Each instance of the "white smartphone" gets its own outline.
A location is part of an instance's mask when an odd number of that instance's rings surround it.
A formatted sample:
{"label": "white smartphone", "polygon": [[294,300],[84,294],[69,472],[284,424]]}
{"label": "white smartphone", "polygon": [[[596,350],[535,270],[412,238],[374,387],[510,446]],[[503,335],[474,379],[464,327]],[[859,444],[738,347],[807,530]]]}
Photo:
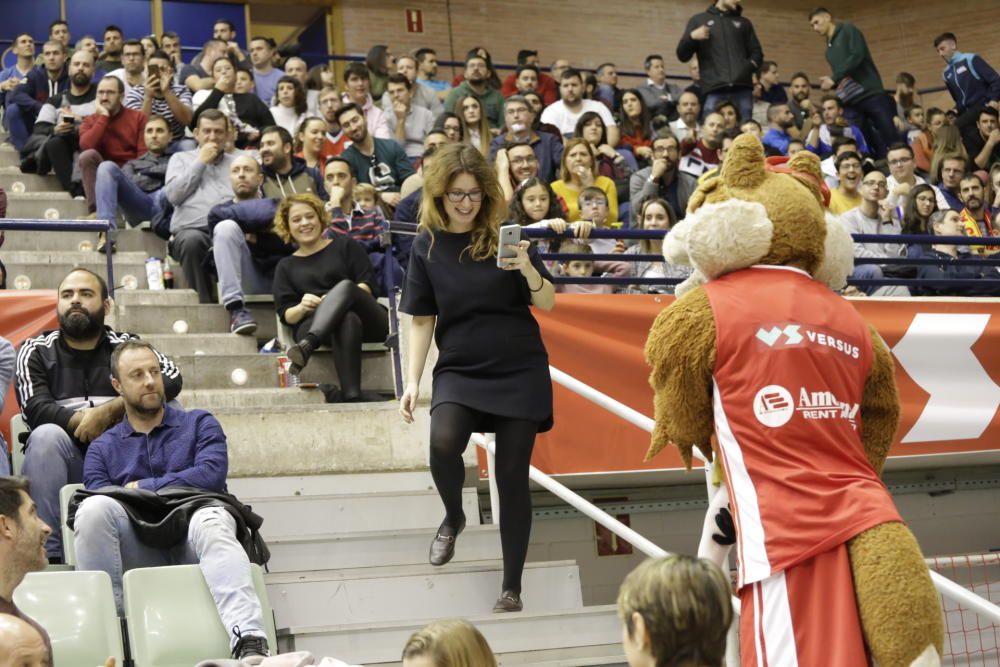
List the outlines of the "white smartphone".
{"label": "white smartphone", "polygon": [[497,255],[497,266],[503,268],[504,264],[500,260],[516,257],[516,251],[505,247],[509,245],[515,245],[519,243],[521,239],[521,226],[516,224],[500,226],[499,245]]}

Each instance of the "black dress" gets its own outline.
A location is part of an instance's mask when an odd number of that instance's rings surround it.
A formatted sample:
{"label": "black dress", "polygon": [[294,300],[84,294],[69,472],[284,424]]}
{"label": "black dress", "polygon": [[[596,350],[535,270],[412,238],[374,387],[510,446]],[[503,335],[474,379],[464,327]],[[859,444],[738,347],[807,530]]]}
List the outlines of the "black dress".
{"label": "black dress", "polygon": [[[432,410],[442,403],[456,403],[490,415],[537,421],[540,433],[552,428],[552,391],[547,356],[538,325],[530,311],[531,293],[526,280],[518,271],[507,271],[497,267],[495,258],[474,262],[470,256],[471,232],[459,233],[437,232],[431,248],[431,234],[422,230],[414,241],[400,311],[416,316],[436,315],[435,341],[439,350],[439,358],[433,372]],[[532,263],[543,278],[551,281],[551,276],[532,247],[528,252]]]}

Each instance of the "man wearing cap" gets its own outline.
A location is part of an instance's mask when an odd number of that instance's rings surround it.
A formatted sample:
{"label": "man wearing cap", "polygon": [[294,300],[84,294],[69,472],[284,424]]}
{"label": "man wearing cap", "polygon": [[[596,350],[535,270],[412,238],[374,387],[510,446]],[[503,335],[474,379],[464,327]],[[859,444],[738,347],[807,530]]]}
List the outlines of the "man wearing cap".
{"label": "man wearing cap", "polygon": [[[537,89],[538,94],[542,97],[545,107],[559,100],[558,87],[555,81],[551,76],[539,71]],[[536,50],[523,49],[518,52],[517,61],[518,66],[529,65],[539,68],[539,56]],[[501,89],[504,99],[518,93],[517,80],[517,72],[515,71],[504,80]]]}

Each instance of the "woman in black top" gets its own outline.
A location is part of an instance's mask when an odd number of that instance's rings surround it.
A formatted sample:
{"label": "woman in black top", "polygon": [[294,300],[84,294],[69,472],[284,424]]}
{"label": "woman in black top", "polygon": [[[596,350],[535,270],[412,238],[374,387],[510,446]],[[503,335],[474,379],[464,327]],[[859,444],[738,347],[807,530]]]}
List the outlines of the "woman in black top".
{"label": "woman in black top", "polygon": [[281,321],[291,326],[298,343],[289,348],[287,354],[292,363],[291,373],[297,375],[307,363],[312,353],[323,344],[330,344],[341,387],[341,396],[331,400],[355,401],[382,400],[377,394],[360,391],[362,342],[381,342],[389,335],[386,310],[375,301],[374,271],[363,248],[345,235],[337,235],[332,239],[323,238],[322,233],[331,222],[322,201],[311,194],[294,194],[282,200],[275,217],[275,229],[285,242],[294,241],[299,249],[278,263],[273,282],[275,305]]}
{"label": "woman in black top", "polygon": [[461,497],[464,480],[463,453],[473,432],[496,432],[496,477],[500,498],[500,530],[504,564],[502,591],[493,611],[519,611],[522,573],[527,550],[532,515],[527,473],[536,434],[552,427],[552,394],[547,355],[530,305],[549,310],[554,306],[554,290],[547,270],[526,239],[514,246],[516,257],[502,260],[502,270],[496,263],[499,227],[507,211],[495,172],[480,152],[468,144],[449,144],[439,149],[424,181],[419,233],[414,243],[400,309],[413,316],[408,353],[407,383],[399,409],[405,421],[411,424],[418,397],[418,389],[432,335],[440,352],[434,371],[431,411],[430,468],[447,513],[430,547],[430,564],[443,565],[453,557],[455,540],[466,524]]}

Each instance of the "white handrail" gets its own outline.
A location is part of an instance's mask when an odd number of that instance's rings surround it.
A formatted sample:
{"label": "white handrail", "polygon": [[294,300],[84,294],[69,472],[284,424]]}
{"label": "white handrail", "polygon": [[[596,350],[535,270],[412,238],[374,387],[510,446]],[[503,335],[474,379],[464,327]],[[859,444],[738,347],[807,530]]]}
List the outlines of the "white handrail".
{"label": "white handrail", "polygon": [[[646,431],[651,432],[654,424],[653,420],[550,365],[550,373],[554,381],[599,405],[607,410]],[[940,594],[960,604],[964,604],[971,610],[981,614],[995,622],[1000,623],[1000,607],[939,574],[931,570],[932,582]],[[696,450],[696,455],[701,458],[701,453]],[[577,496],[583,503],[587,502]],[[632,532],[628,527],[621,526]],[[608,526],[611,531],[618,533]]]}
{"label": "white handrail", "polygon": [[[600,509],[535,467],[529,465],[529,478],[579,511],[627,541],[648,556],[653,557],[661,557],[669,555],[669,553],[635,531]],[[481,447],[491,455],[495,455],[495,442],[486,438],[481,434],[473,434],[472,439],[477,446]]]}

